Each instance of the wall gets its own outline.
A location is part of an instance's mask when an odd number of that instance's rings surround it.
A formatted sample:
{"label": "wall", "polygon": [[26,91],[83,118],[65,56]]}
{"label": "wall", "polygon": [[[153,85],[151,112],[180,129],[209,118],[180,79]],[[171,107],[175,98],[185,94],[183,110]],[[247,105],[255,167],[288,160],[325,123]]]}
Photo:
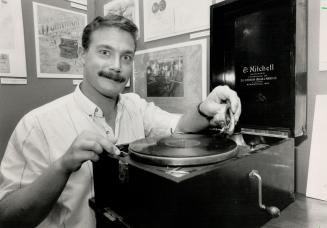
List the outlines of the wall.
{"label": "wall", "polygon": [[[25,44],[27,60],[28,85],[0,85],[0,159],[1,159],[9,137],[18,120],[28,111],[53,99],[68,93],[73,90],[72,79],[40,79],[36,78],[36,72],[33,21],[32,6],[32,0],[22,0],[24,26]],[[297,191],[305,194],[307,177],[310,147],[315,100],[316,94],[327,94],[327,72],[319,72],[318,68],[319,62],[319,0],[308,0],[308,110],[308,139],[300,144],[298,146],[296,153],[296,171],[297,175],[296,180]],[[174,42],[182,42],[188,40],[188,35],[181,35],[176,37],[144,43],[140,41],[139,49],[152,48],[152,47],[168,45]],[[102,11],[101,6],[105,0],[95,0],[88,0],[88,12],[89,20]],[[48,0],[39,0],[38,2],[66,8],[70,8],[68,2],[63,0],[58,0],[54,1]],[[140,17],[140,24],[143,24],[142,11]],[[140,1],[140,7],[142,10],[142,1]],[[141,36],[143,31],[141,29]]]}
{"label": "wall", "polygon": [[[27,70],[27,77],[28,85],[4,85],[0,84],[0,160],[1,160],[9,138],[16,124],[21,117],[30,110],[68,93],[74,90],[72,79],[41,79],[36,77],[36,64],[34,34],[33,9],[32,0],[22,0],[24,32]],[[58,0],[54,1],[48,0],[34,0],[34,2],[38,2],[68,9],[76,10],[71,8],[69,2],[64,0]]]}
{"label": "wall", "polygon": [[308,101],[307,112],[308,116],[307,120],[308,128],[308,139],[298,146],[296,157],[296,170],[297,176],[296,181],[297,187],[297,191],[302,193],[306,193],[306,186],[308,170],[310,147],[312,131],[313,117],[314,115],[315,97],[318,94],[327,94],[327,71],[323,72],[319,72],[319,24],[320,4],[320,0],[308,0]]}

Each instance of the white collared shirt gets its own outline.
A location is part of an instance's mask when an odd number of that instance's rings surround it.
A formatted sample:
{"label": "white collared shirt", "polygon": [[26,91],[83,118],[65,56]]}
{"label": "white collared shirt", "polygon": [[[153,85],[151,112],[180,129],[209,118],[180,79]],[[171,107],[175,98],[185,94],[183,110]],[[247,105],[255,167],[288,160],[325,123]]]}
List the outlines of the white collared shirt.
{"label": "white collared shirt", "polygon": [[[106,122],[101,109],[88,99],[77,86],[74,92],[31,111],[20,120],[11,136],[0,167],[0,200],[8,194],[31,183],[37,178],[60,157],[66,152],[78,134],[85,130],[99,133],[103,135],[113,135],[118,138],[117,144],[125,144],[149,136],[160,136],[169,135],[179,121],[180,115],[169,113],[146,101],[134,93],[120,94],[116,112],[115,133]],[[88,206],[88,199],[94,197],[92,163],[89,161],[84,163],[80,169],[71,175],[61,195],[48,216],[38,227],[50,228],[54,227],[85,228],[95,227],[95,218],[93,210]]]}

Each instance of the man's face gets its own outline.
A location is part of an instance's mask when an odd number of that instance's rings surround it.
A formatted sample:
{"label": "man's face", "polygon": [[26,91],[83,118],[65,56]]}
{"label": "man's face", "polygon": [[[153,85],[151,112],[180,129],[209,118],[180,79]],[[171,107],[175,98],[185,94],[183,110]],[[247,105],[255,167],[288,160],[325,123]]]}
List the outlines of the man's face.
{"label": "man's face", "polygon": [[135,46],[133,38],[131,34],[123,30],[113,27],[109,27],[105,28],[102,28],[95,31],[91,34],[88,51],[86,49],[83,55],[85,63],[84,68],[84,80],[82,85],[82,89],[85,94],[89,96],[94,96],[101,95],[115,99],[120,92],[122,92],[127,82],[131,77],[133,69],[133,61],[135,49]]}

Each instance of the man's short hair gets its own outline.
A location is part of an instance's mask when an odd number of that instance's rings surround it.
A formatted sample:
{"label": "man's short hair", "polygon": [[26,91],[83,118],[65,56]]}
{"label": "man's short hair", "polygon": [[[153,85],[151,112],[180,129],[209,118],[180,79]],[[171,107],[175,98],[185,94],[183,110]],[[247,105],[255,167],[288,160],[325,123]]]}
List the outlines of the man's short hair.
{"label": "man's short hair", "polygon": [[86,51],[89,47],[90,42],[90,38],[93,32],[99,29],[107,27],[113,27],[118,28],[127,32],[131,34],[134,40],[135,45],[135,49],[136,49],[137,39],[138,28],[137,27],[132,21],[120,15],[110,14],[107,15],[103,17],[99,16],[97,17],[84,28],[82,38],[82,46]]}

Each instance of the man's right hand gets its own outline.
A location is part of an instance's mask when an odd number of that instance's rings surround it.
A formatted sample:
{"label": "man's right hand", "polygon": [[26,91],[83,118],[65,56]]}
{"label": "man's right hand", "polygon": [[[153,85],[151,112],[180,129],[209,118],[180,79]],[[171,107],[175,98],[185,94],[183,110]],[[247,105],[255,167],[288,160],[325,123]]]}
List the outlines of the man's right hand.
{"label": "man's right hand", "polygon": [[114,144],[118,139],[111,137],[104,137],[100,135],[93,132],[89,132],[85,131],[76,137],[76,138],[66,153],[60,158],[56,162],[59,167],[59,169],[67,174],[70,174],[78,170],[84,162],[89,160],[94,161],[98,161],[100,155],[104,150],[110,153],[118,155],[121,154],[119,150]]}
{"label": "man's right hand", "polygon": [[78,170],[84,162],[89,160],[94,161],[98,160],[100,155],[104,150],[110,153],[119,154],[120,152],[114,144],[117,140],[114,138],[104,137],[98,134],[91,132],[84,132],[79,135],[76,138],[64,155],[55,161],[54,165],[45,170],[37,179],[30,184],[13,192],[0,201],[0,227],[35,227],[40,224],[53,208],[53,206],[57,201],[65,187],[71,173]]}

